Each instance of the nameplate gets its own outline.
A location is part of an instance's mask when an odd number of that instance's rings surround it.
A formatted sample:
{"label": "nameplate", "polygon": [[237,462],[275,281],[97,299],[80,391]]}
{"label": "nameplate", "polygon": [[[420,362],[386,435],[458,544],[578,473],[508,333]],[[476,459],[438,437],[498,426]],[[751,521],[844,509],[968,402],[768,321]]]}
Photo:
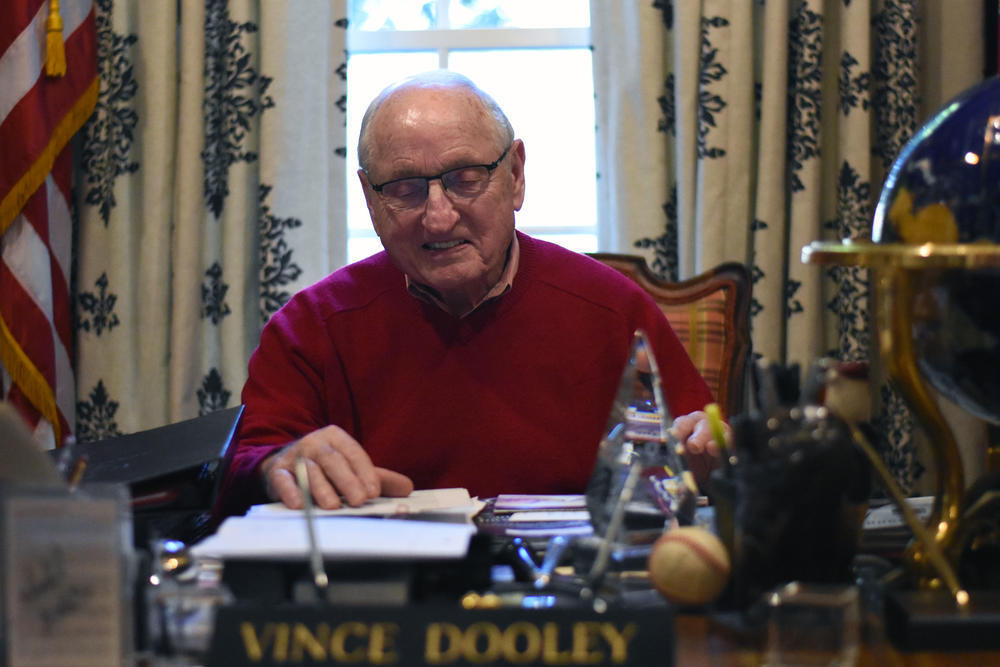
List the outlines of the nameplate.
{"label": "nameplate", "polygon": [[478,665],[641,666],[674,664],[674,619],[669,608],[623,610],[613,609],[603,613],[573,609],[528,610],[509,608],[466,611],[456,606],[412,605],[395,607],[269,606],[240,604],[219,608],[207,664],[212,667],[252,665],[257,666],[314,665],[423,665],[446,666]]}

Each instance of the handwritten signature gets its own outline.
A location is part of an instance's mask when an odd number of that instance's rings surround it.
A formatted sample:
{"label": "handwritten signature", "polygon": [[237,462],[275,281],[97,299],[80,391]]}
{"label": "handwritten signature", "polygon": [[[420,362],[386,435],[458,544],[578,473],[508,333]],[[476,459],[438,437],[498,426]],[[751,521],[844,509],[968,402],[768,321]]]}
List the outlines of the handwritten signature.
{"label": "handwritten signature", "polygon": [[94,592],[93,586],[73,581],[68,568],[66,554],[60,545],[53,545],[43,549],[37,558],[22,565],[18,589],[19,599],[27,613],[34,613],[40,622],[42,632],[47,636],[53,635],[60,621],[82,609]]}

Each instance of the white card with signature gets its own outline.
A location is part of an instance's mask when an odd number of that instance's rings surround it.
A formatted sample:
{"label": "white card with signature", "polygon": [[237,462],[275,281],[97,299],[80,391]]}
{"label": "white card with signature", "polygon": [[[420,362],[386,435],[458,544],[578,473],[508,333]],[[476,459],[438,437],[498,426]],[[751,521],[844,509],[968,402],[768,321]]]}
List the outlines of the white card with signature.
{"label": "white card with signature", "polygon": [[7,664],[29,667],[56,665],[67,667],[102,665],[124,665],[130,652],[129,609],[124,577],[126,570],[125,537],[132,533],[123,524],[120,498],[85,497],[80,494],[22,493],[8,489],[3,495],[3,594],[5,610]]}

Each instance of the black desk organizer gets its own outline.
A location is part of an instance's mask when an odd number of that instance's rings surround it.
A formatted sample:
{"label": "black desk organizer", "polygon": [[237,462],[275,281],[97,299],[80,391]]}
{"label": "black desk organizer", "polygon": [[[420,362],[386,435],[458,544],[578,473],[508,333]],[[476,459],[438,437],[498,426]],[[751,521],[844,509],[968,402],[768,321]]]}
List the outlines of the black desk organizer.
{"label": "black desk organizer", "polygon": [[[709,493],[715,504],[718,532],[732,555],[733,575],[729,586],[715,606],[728,623],[740,629],[759,629],[767,616],[762,595],[790,579],[811,583],[859,583],[863,600],[874,598],[873,606],[883,614],[887,636],[903,650],[1000,649],[1000,484],[1000,477],[988,474],[968,491],[964,510],[978,506],[977,522],[967,524],[965,548],[958,559],[958,580],[967,588],[972,602],[965,608],[957,607],[954,595],[942,590],[918,590],[914,580],[899,569],[878,585],[862,584],[857,547],[866,543],[858,534],[862,509],[871,494],[872,473],[861,443],[843,421],[816,404],[824,379],[823,365],[815,366],[803,391],[799,392],[797,367],[754,369],[760,412],[741,415],[733,420],[734,434],[727,465],[713,472]],[[893,552],[885,562],[887,569],[903,560],[910,532],[878,546]],[[862,424],[862,436],[870,438]]]}

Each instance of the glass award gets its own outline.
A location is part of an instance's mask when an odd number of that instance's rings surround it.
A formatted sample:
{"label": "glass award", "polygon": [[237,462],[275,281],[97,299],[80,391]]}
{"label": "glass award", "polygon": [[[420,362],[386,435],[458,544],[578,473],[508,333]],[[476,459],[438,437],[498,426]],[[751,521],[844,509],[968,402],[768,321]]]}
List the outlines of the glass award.
{"label": "glass award", "polygon": [[596,536],[608,543],[639,544],[652,542],[671,526],[691,524],[696,503],[696,484],[683,459],[683,445],[670,435],[672,419],[663,397],[659,370],[651,347],[644,332],[637,330],[599,449],[596,464],[586,491],[586,502]]}

